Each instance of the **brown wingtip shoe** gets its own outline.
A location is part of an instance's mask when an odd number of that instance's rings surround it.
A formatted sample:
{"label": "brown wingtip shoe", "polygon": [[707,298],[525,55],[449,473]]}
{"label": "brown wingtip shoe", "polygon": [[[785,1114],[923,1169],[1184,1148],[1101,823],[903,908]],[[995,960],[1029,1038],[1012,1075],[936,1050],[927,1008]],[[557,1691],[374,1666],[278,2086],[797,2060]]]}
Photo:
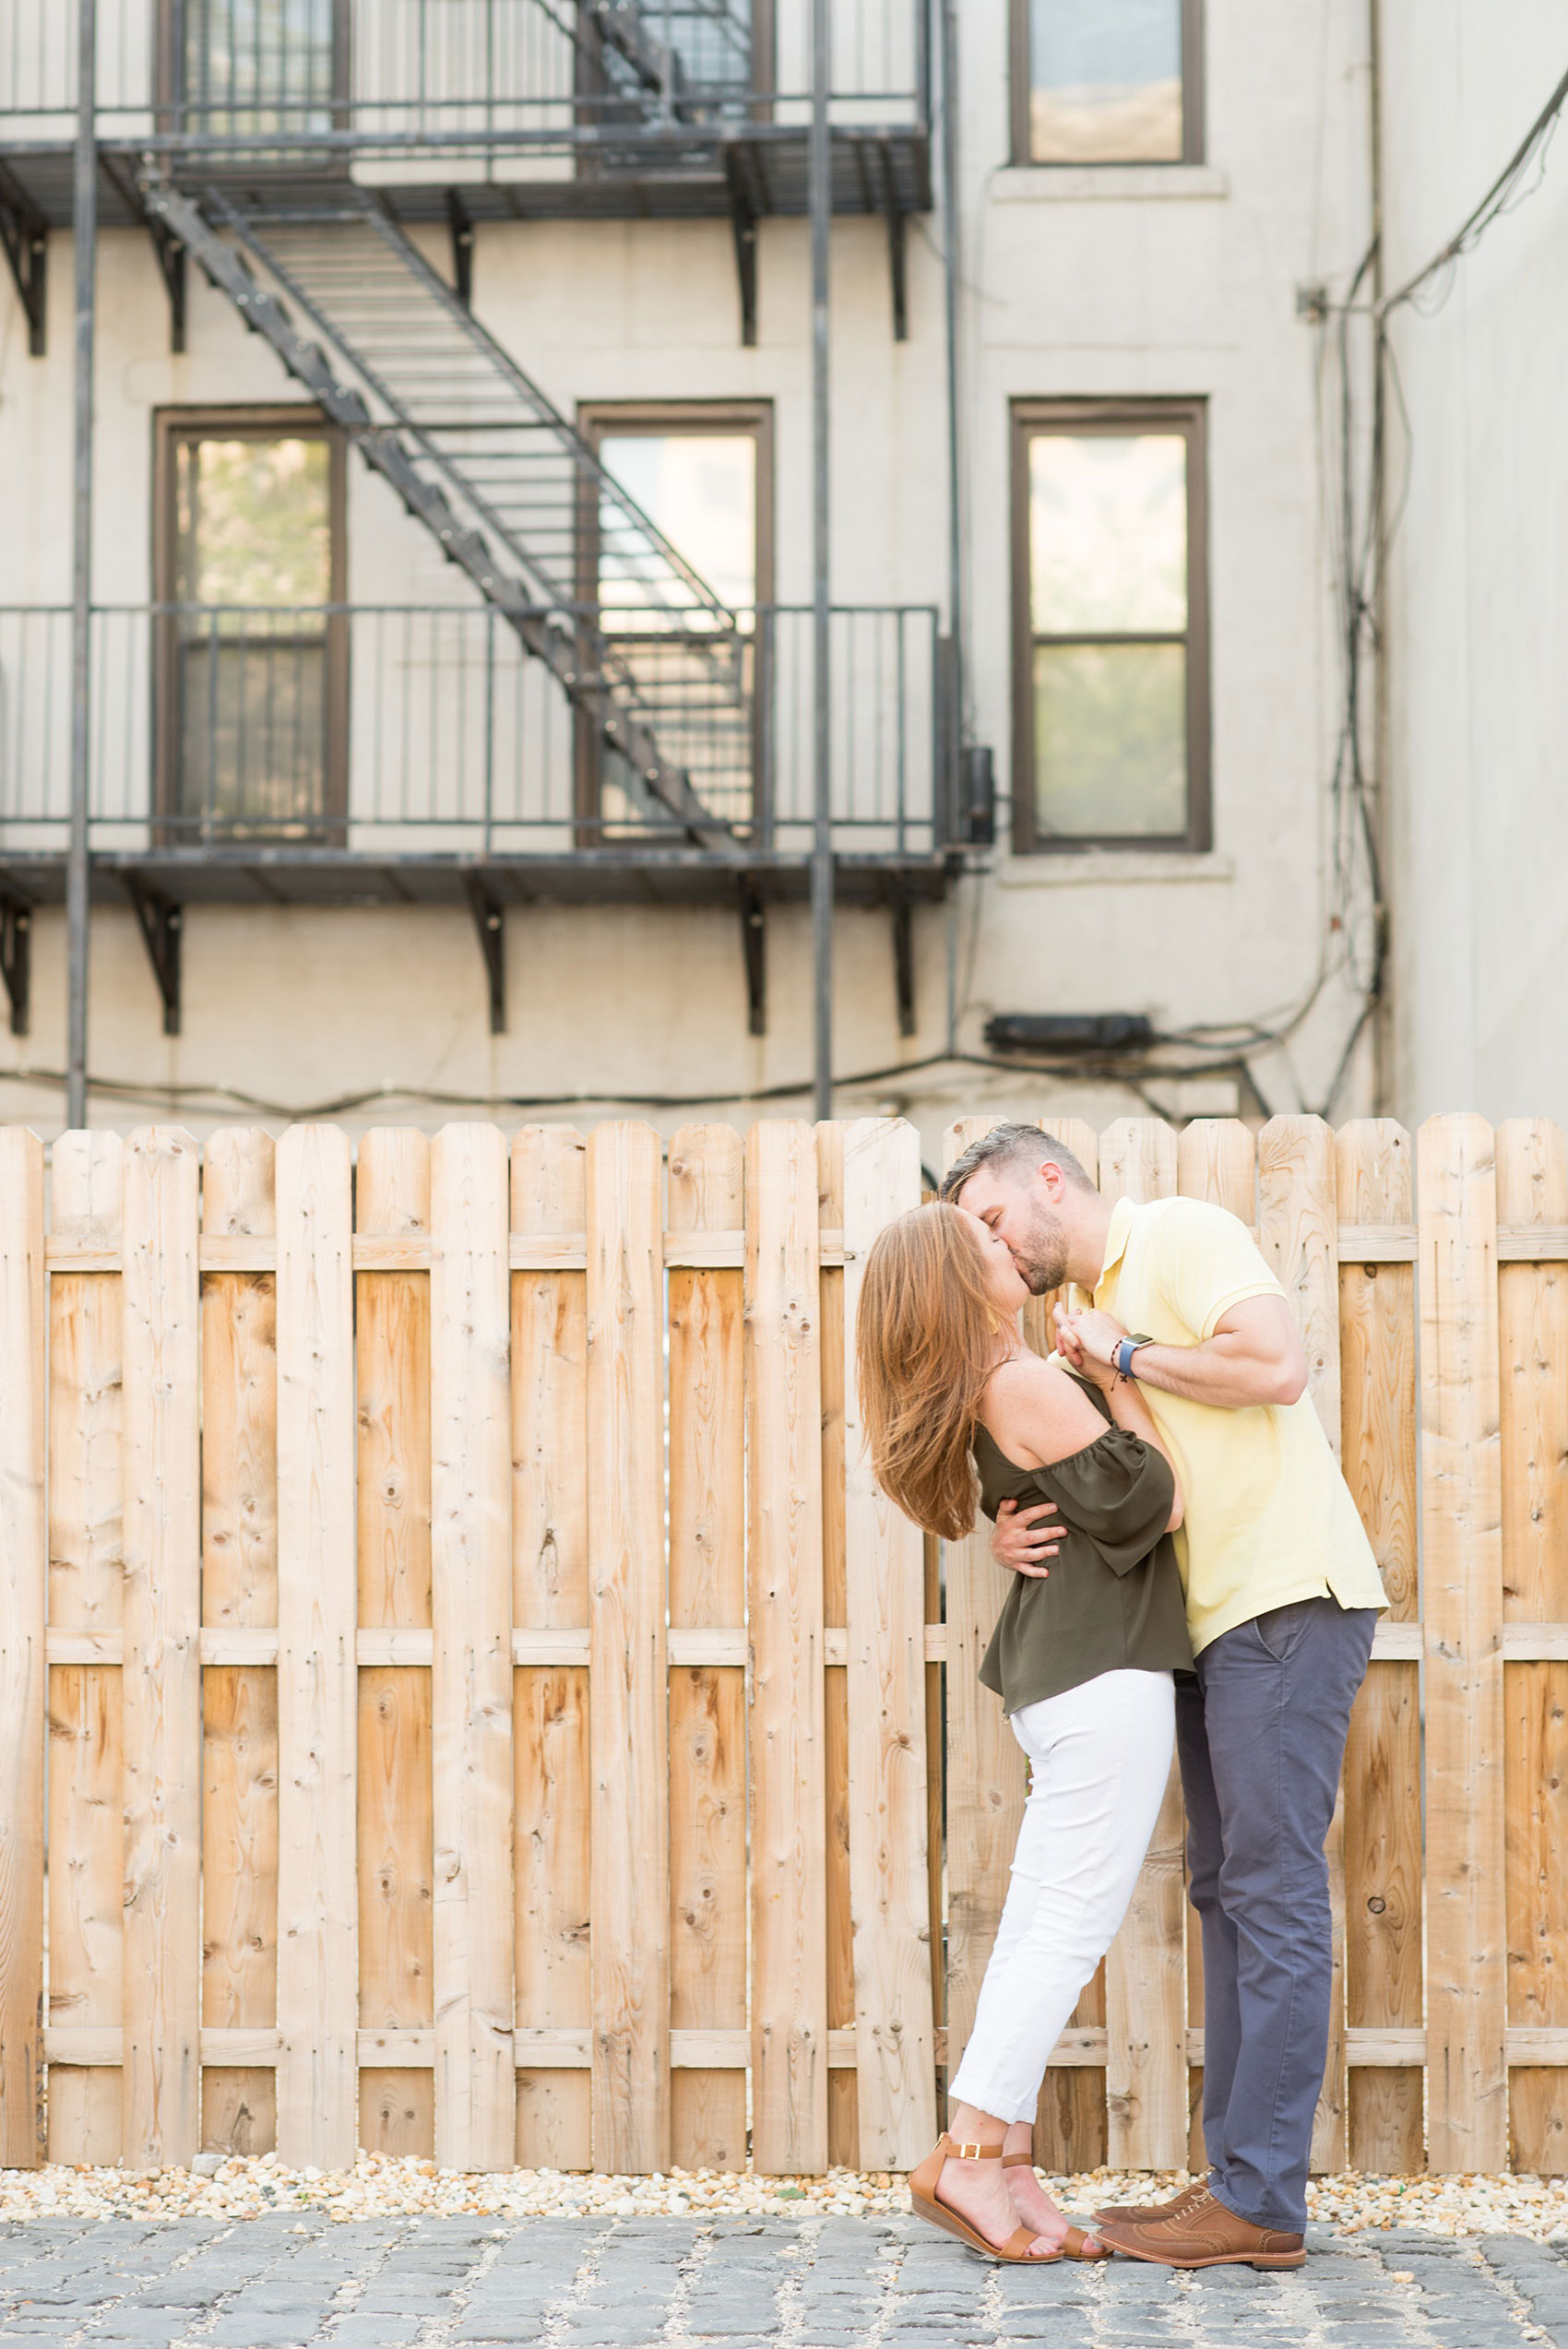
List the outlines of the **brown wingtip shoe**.
{"label": "brown wingtip shoe", "polygon": [[1140,2260],[1193,2270],[1223,2264],[1248,2264],[1256,2269],[1296,2269],[1306,2262],[1304,2240],[1301,2234],[1258,2227],[1229,2211],[1206,2187],[1198,2197],[1173,2215],[1143,2224],[1095,2221],[1096,2236],[1114,2250]]}
{"label": "brown wingtip shoe", "polygon": [[1194,2182],[1165,2201],[1143,2205],[1110,2205],[1097,2208],[1092,2214],[1094,2222],[1125,2223],[1146,2224],[1177,2215],[1208,2191],[1206,2179]]}

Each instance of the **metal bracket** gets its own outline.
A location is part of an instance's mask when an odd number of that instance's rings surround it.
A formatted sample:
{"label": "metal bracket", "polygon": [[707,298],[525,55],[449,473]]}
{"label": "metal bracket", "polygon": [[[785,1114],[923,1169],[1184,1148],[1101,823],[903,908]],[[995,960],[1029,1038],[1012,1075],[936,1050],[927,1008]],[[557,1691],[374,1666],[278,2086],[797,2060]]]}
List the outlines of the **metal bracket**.
{"label": "metal bracket", "polygon": [[138,922],[163,1006],[163,1032],[168,1037],[181,1034],[182,931],[182,908],[132,873],[125,872],[121,876]]}
{"label": "metal bracket", "polygon": [[465,309],[471,310],[474,255],[476,241],[475,225],[459,191],[453,186],[446,190],[446,211],[450,236],[453,281],[457,299]]}
{"label": "metal bracket", "polygon": [[0,972],[10,1003],[10,1028],[14,1036],[25,1036],[30,1032],[31,906],[7,890],[0,892]]}
{"label": "metal bracket", "polygon": [[897,343],[909,340],[907,290],[905,213],[897,193],[896,172],[889,145],[885,139],[878,143],[887,231],[894,337]]}
{"label": "metal bracket", "polygon": [[29,324],[29,351],[33,358],[45,356],[48,224],[13,174],[0,162],[0,240]]}
{"label": "metal bracket", "polygon": [[470,872],[463,876],[488,980],[489,1030],[494,1036],[506,1031],[505,969],[505,933],[503,911],[479,873]]}
{"label": "metal bracket", "polygon": [[908,894],[901,890],[893,900],[892,910],[894,966],[899,1036],[904,1038],[914,1037],[917,1027],[914,986],[913,928],[912,906]]}
{"label": "metal bracket", "polygon": [[755,347],[757,339],[757,291],[758,215],[753,197],[747,187],[741,148],[732,144],[725,149],[725,168],[730,195],[733,241],[741,302],[742,347]]}
{"label": "metal bracket", "polygon": [[766,1034],[766,915],[764,902],[752,876],[742,876],[738,885],[742,950],[748,1001],[748,1033],[755,1038]]}
{"label": "metal bracket", "polygon": [[170,309],[171,352],[183,355],[186,349],[186,258],[184,246],[161,219],[149,211],[136,181],[125,172],[111,154],[101,149],[100,160],[101,169],[134,218],[148,231],[168,299]]}

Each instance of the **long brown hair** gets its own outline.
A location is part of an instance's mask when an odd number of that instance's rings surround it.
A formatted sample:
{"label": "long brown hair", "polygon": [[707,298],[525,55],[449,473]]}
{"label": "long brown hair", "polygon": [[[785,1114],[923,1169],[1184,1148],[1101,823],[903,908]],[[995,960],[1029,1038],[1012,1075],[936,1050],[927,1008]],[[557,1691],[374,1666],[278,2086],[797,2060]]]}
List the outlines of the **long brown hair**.
{"label": "long brown hair", "polygon": [[860,1396],[874,1473],[883,1489],[916,1524],[950,1540],[968,1535],[975,1522],[979,1489],[969,1448],[985,1385],[1003,1351],[980,1244],[965,1216],[952,1204],[933,1202],[909,1211],[882,1229],[868,1253],[859,1302],[856,1343]]}

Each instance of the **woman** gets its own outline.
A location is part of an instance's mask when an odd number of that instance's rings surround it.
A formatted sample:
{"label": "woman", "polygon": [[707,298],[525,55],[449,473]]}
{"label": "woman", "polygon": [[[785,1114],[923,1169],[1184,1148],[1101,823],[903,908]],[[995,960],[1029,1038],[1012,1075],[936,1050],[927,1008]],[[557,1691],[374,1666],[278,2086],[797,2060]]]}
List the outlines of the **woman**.
{"label": "woman", "polygon": [[1026,1347],[1018,1319],[1028,1292],[1005,1243],[975,1216],[949,1204],[929,1204],[885,1227],[868,1253],[856,1331],[861,1394],[874,1470],[884,1489],[920,1525],[950,1540],[970,1533],[978,1503],[993,1519],[1001,1500],[1050,1501],[1064,1529],[1054,1568],[1015,1577],[980,1669],[981,1683],[997,1691],[1029,1763],[1029,1789],[1007,1897],[964,2058],[950,2085],[951,2130],[909,2178],[915,2213],[997,2260],[1099,2259],[1110,2252],[1066,2219],[1035,2177],[1030,2130],[1048,2056],[1123,1917],[1167,1786],[1174,1737],[1173,1670],[1192,1666],[1171,1533],[1182,1521],[1178,1477],[1134,1381],[1089,1362],[1083,1376]]}

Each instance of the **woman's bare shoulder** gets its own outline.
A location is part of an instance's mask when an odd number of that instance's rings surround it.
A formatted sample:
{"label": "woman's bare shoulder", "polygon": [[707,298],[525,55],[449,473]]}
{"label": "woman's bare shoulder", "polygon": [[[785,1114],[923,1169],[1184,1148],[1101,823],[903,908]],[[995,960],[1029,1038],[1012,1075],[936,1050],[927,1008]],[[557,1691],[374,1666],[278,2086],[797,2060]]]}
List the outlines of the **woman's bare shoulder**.
{"label": "woman's bare shoulder", "polygon": [[982,1406],[983,1423],[1003,1453],[1022,1466],[1047,1465],[1078,1452],[1105,1431],[1105,1420],[1058,1355],[1042,1357],[1027,1352],[998,1367],[988,1383]]}

